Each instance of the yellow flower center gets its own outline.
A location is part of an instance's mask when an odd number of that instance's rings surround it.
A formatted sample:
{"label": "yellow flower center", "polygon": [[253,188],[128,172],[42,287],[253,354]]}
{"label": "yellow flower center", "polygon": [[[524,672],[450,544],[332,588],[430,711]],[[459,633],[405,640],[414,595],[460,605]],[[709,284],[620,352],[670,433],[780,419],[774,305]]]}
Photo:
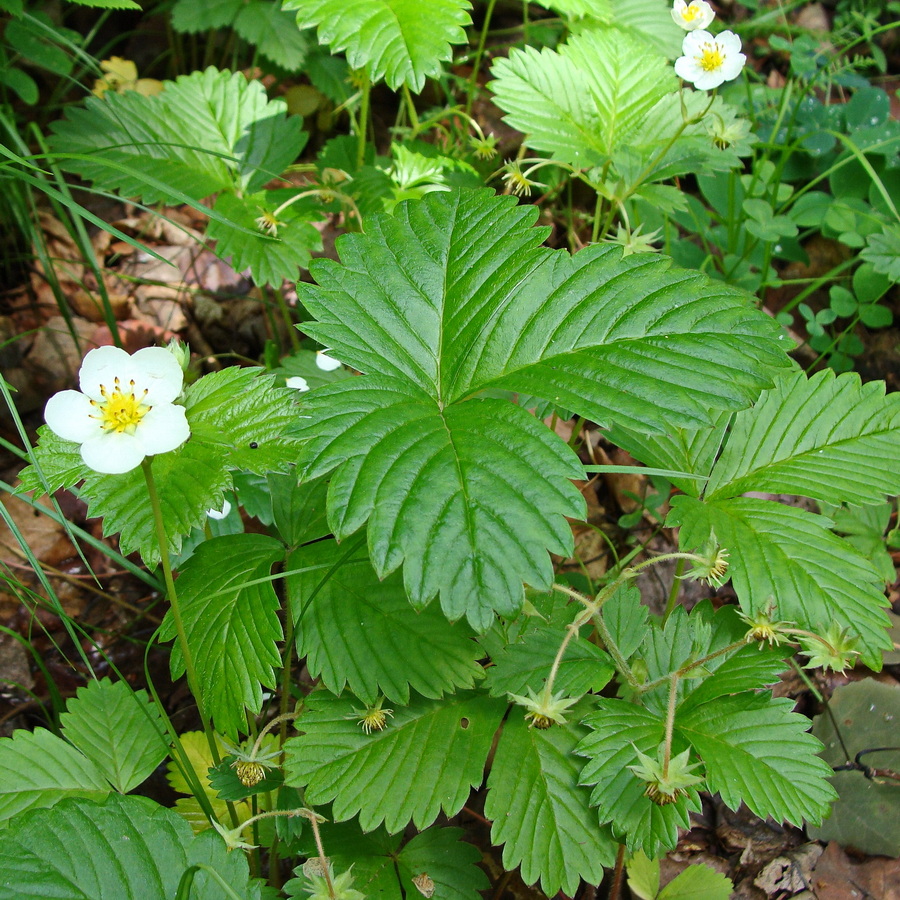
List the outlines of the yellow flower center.
{"label": "yellow flower center", "polygon": [[100,420],[104,432],[128,433],[132,434],[146,413],[152,408],[144,403],[147,392],[146,388],[139,396],[135,395],[133,379],[129,384],[130,390],[126,392],[120,385],[119,379],[115,378],[112,393],[102,384],[100,388],[103,401],[90,400],[91,404],[98,410],[98,414],[92,417]]}
{"label": "yellow flower center", "polygon": [[701,54],[696,58],[701,68],[705,71],[710,72],[719,69],[723,64],[725,60],[725,56],[717,43],[708,43],[702,44]]}
{"label": "yellow flower center", "polygon": [[692,3],[683,11],[682,16],[683,20],[687,22],[691,22],[700,14],[701,10],[699,6]]}

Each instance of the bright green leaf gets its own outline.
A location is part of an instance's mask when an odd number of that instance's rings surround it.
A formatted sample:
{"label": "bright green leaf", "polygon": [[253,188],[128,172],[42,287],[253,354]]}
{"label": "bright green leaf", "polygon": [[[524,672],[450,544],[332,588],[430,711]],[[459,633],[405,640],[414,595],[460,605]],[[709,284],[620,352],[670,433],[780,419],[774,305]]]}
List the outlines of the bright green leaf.
{"label": "bright green leaf", "polygon": [[485,813],[493,822],[491,837],[493,842],[504,844],[503,865],[508,870],[520,865],[522,878],[528,885],[540,881],[542,890],[551,897],[561,891],[574,897],[581,879],[598,885],[603,877],[603,868],[613,865],[617,847],[608,829],[600,826],[595,812],[588,807],[588,790],[579,785],[580,764],[572,751],[586,730],[573,722],[543,730],[528,727],[520,708],[514,708],[504,726],[489,777]]}
{"label": "bright green leaf", "polygon": [[900,394],[885,395],[884,382],[863,383],[855,372],[837,376],[828,368],[807,379],[800,371],[779,378],[774,388],[764,392],[755,407],[736,414],[729,439],[713,470],[707,489],[707,499],[734,497],[749,491],[800,495],[831,502],[845,502],[858,505],[879,502],[886,495],[900,494]]}
{"label": "bright green leaf", "polygon": [[382,577],[404,563],[405,584],[412,601],[421,607],[440,591],[442,608],[451,620],[465,614],[478,629],[489,625],[494,611],[513,614],[522,603],[522,582],[548,589],[553,575],[545,550],[568,554],[572,533],[562,517],[583,515],[583,500],[567,479],[579,477],[575,456],[521,407],[478,395],[498,388],[543,398],[600,422],[614,421],[643,430],[706,425],[718,409],[745,406],[770,379],[773,369],[787,364],[776,324],[750,307],[744,294],[698,275],[671,270],[663,259],[645,254],[622,258],[620,249],[601,245],[572,256],[536,247],[544,231],[527,227],[535,212],[487,192],[450,191],[398,206],[394,216],[369,219],[365,235],[346,235],[338,241],[342,264],[318,259],[310,268],[321,286],[301,286],[301,301],[319,321],[303,325],[306,332],[333,350],[333,355],[366,375],[309,393],[295,431],[306,442],[299,464],[303,479],[334,472],[329,493],[329,522],[340,539],[366,524],[373,563]]}
{"label": "bright green leaf", "polygon": [[792,711],[794,703],[788,698],[772,699],[764,694],[745,694],[740,696],[718,697],[706,703],[690,703],[688,711],[676,713],[676,731],[693,746],[703,761],[709,790],[718,792],[726,805],[734,811],[743,802],[757,815],[764,819],[768,816],[800,826],[804,820],[817,825],[827,813],[836,794],[828,782],[830,767],[815,755],[821,748],[820,742],[808,733],[809,719]]}
{"label": "bright green leaf", "polygon": [[885,629],[889,622],[881,607],[886,605],[879,576],[870,563],[849,544],[829,531],[829,520],[805,510],[770,501],[744,497],[702,503],[684,496],[673,498],[670,524],[682,524],[680,539],[684,547],[699,547],[713,530],[719,543],[730,551],[729,574],[744,611],[752,615],[774,608],[776,617],[821,634],[832,622],[845,627],[862,637],[862,660],[871,667],[881,669],[881,650],[891,648]]}
{"label": "bright green leaf", "polygon": [[333,53],[345,52],[350,65],[355,68],[365,68],[372,82],[384,78],[394,91],[405,84],[418,93],[422,90],[426,77],[440,77],[443,73],[442,62],[451,59],[451,45],[466,43],[465,27],[471,24],[469,0],[430,0],[426,5],[417,0],[355,0],[349,3],[342,0],[286,0],[283,9],[297,12],[297,23],[300,28],[318,27],[318,41],[329,45]]}
{"label": "bright green leaf", "polygon": [[135,690],[122,681],[113,683],[106,677],[78,689],[76,697],[68,702],[66,712],[59,717],[64,737],[99,767],[108,781],[121,793],[128,793],[148,778],[168,753],[168,739],[163,729],[159,712],[144,690]]}
{"label": "bright green leaf", "polygon": [[285,771],[287,784],[306,787],[305,798],[313,807],[331,801],[334,820],[342,821],[358,813],[363,830],[370,830],[383,822],[390,833],[402,830],[410,820],[420,829],[432,823],[441,811],[451,817],[463,806],[472,788],[480,785],[493,738],[508,704],[480,695],[464,693],[438,700],[413,699],[409,706],[395,709],[383,730],[366,734],[358,722],[360,710],[351,698],[337,698],[323,692],[310,695],[304,715],[296,724],[304,733],[286,742]]}
{"label": "bright green leaf", "polygon": [[644,708],[623,700],[602,698],[596,702],[600,710],[583,720],[593,731],[578,744],[575,752],[588,758],[580,778],[581,784],[594,785],[590,797],[591,804],[598,807],[600,822],[610,824],[615,836],[625,842],[631,851],[642,850],[649,856],[656,856],[660,850],[673,848],[677,841],[679,828],[689,828],[689,812],[700,810],[700,802],[695,788],[688,788],[687,793],[668,805],[658,806],[645,795],[646,784],[627,768],[640,762],[636,750],[655,758],[665,733],[664,718]]}
{"label": "bright green leaf", "polygon": [[296,282],[309,261],[311,251],[321,249],[321,235],[311,222],[318,217],[315,201],[310,199],[293,204],[277,216],[277,233],[273,235],[266,234],[257,226],[257,219],[264,213],[273,213],[283,201],[297,193],[291,190],[278,190],[241,197],[228,193],[221,194],[217,199],[214,209],[230,222],[255,233],[250,235],[218,219],[211,219],[207,231],[209,237],[217,241],[216,252],[221,257],[230,258],[233,268],[238,271],[250,269],[251,277],[258,286],[270,285],[280,288],[284,280]]}
{"label": "bright green leaf", "polygon": [[379,581],[364,550],[345,560],[314,597],[308,600],[328,569],[346,555],[346,550],[331,541],[320,541],[290,553],[287,570],[309,567],[309,571],[288,577],[287,587],[297,622],[297,653],[306,658],[309,671],[337,695],[346,686],[366,704],[374,704],[380,692],[390,701],[408,704],[411,688],[426,697],[438,698],[458,687],[472,687],[482,670],[477,661],[483,655],[467,623],[449,624],[439,610],[431,606],[417,613],[408,601],[399,574]]}
{"label": "bright green leaf", "polygon": [[[278,615],[280,604],[268,577],[272,566],[283,558],[284,550],[280,542],[266,535],[238,534],[213,538],[200,544],[183,568],[176,584],[184,627],[196,670],[202,699],[219,732],[234,739],[247,729],[245,708],[255,715],[262,708],[262,687],[275,688],[275,667],[281,663],[277,643],[283,637]],[[173,676],[178,677],[185,669],[180,647],[177,642],[172,649],[171,665]],[[177,634],[170,612],[164,621],[161,638],[172,641]]]}
{"label": "bright green leaf", "polygon": [[5,820],[23,811],[39,807],[50,807],[69,797],[84,797],[99,800],[112,791],[102,769],[94,762],[84,756],[70,744],[42,727],[31,732],[17,729],[11,738],[0,738],[0,820]]}
{"label": "bright green leaf", "polygon": [[310,45],[309,36],[300,31],[295,22],[295,17],[281,7],[280,3],[269,0],[252,0],[243,4],[234,23],[235,30],[243,39],[257,47],[258,51],[280,67],[290,72],[296,72],[301,69]]}
{"label": "bright green leaf", "polygon": [[650,110],[663,96],[677,89],[677,80],[664,58],[649,50],[642,41],[618,29],[610,28],[573,36],[558,50],[526,48],[511,51],[508,58],[499,58],[493,63],[491,87],[497,103],[507,114],[506,122],[526,134],[529,147],[548,152],[556,159],[581,168],[601,165],[621,146],[637,133]]}
{"label": "bright green leaf", "polygon": [[[250,879],[246,857],[241,853],[228,853],[224,842],[212,829],[194,838],[188,825],[175,813],[144,798],[112,795],[101,804],[69,799],[50,809],[35,810],[16,819],[5,832],[0,849],[0,900],[45,900],[49,898],[115,898],[119,900],[169,900],[176,896],[182,875],[192,866],[203,865],[212,870],[243,899],[254,900],[273,896],[262,889],[262,882]],[[190,896],[199,900],[231,900],[232,896],[206,872],[196,872]]]}

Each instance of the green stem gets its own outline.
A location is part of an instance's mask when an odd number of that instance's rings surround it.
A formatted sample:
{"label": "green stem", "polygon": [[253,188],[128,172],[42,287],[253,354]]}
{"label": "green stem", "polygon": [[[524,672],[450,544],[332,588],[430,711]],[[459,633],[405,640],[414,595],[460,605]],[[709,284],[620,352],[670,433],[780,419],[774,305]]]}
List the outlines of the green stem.
{"label": "green stem", "polygon": [[328,865],[328,859],[325,853],[318,825],[318,821],[319,817],[314,813],[307,816],[312,828],[319,859],[323,874],[331,900],[335,900],[336,896]]}
{"label": "green stem", "polygon": [[475,57],[472,64],[472,73],[468,84],[465,111],[466,115],[470,117],[479,74],[489,28],[496,0],[489,0],[485,13]]}
{"label": "green stem", "polygon": [[669,676],[669,694],[665,727],[665,735],[664,752],[662,768],[663,780],[668,779],[671,756],[671,748],[674,729],[675,713],[677,705],[677,687],[679,679],[679,675],[676,671]]}
{"label": "green stem", "polygon": [[420,127],[418,115],[414,103],[411,93],[407,84],[405,82],[402,86],[402,91],[405,103],[409,116],[412,133],[411,137],[416,137],[420,132]]}
{"label": "green stem", "polygon": [[293,351],[298,351],[301,347],[300,339],[294,324],[283,292],[280,286],[275,286],[272,290],[286,328],[290,344]]}
{"label": "green stem", "polygon": [[675,607],[680,591],[681,583],[679,579],[683,573],[685,559],[679,559],[676,563],[676,567],[673,576],[673,580],[662,619],[662,623],[664,626]]}
{"label": "green stem", "polygon": [[216,743],[205,709],[188,640],[178,596],[175,587],[161,507],[152,471],[152,458],[147,457],[141,463],[155,524],[156,532],[167,595],[184,664],[188,684],[196,703],[214,764],[218,765],[221,760]]}
{"label": "green stem", "polygon": [[593,618],[601,639],[607,651],[612,656],[616,669],[625,679],[631,688],[637,691],[641,690],[643,686],[636,677],[616,644],[603,619],[602,615],[598,612]]}
{"label": "green stem", "polygon": [[357,169],[361,168],[365,161],[365,152],[368,129],[370,106],[371,82],[367,72],[363,69],[361,73],[362,78],[360,107],[357,140],[358,138],[357,151]]}

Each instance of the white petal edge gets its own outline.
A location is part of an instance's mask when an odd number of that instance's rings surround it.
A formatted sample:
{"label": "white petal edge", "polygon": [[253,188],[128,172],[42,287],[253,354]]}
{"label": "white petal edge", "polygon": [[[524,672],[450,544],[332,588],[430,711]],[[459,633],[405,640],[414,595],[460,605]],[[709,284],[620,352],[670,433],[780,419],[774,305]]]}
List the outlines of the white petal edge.
{"label": "white petal edge", "polygon": [[153,407],[140,422],[135,432],[135,437],[140,441],[146,455],[154,455],[174,450],[186,441],[190,435],[190,427],[186,419],[184,407],[170,404],[160,404]]}
{"label": "white petal edge", "polygon": [[88,352],[83,361],[79,373],[79,383],[82,391],[91,398],[97,400],[103,399],[100,390],[100,385],[111,385],[116,376],[121,378],[124,371],[129,364],[131,358],[128,353],[120,348],[109,346],[103,346]]}
{"label": "white petal edge", "polygon": [[108,432],[96,437],[82,444],[81,449],[82,458],[89,467],[102,474],[122,474],[130,471],[140,465],[146,454],[143,445],[137,436],[124,433]]}
{"label": "white petal edge", "polygon": [[89,399],[85,394],[72,390],[66,390],[53,395],[47,403],[44,412],[44,419],[50,430],[63,439],[81,443],[102,434],[102,427],[99,421],[89,417],[94,411]]}
{"label": "white petal edge", "polygon": [[309,385],[306,379],[300,376],[292,376],[287,378],[285,383],[286,387],[295,389],[302,392],[309,391],[310,389]]}
{"label": "white petal edge", "polygon": [[328,356],[326,351],[318,351],[316,355],[316,365],[320,370],[327,371],[333,371],[341,367],[342,363],[332,357]]}
{"label": "white petal edge", "polygon": [[167,349],[158,347],[150,347],[137,351],[129,360],[136,388],[148,391],[147,400],[150,404],[172,403],[181,392],[183,384],[183,372],[179,363]]}

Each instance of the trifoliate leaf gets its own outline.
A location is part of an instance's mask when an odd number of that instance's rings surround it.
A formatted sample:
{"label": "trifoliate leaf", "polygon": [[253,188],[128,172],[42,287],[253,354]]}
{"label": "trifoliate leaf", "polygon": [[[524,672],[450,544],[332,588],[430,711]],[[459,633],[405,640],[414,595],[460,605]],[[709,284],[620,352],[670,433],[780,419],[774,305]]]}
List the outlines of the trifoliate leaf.
{"label": "trifoliate leaf", "polygon": [[305,800],[314,806],[331,801],[334,820],[342,821],[358,813],[364,831],[384,823],[389,832],[398,832],[411,820],[421,829],[432,823],[442,809],[449,817],[463,806],[472,788],[480,785],[488,752],[507,704],[482,695],[463,693],[437,701],[414,698],[409,706],[396,709],[384,728],[366,735],[358,721],[362,712],[353,698],[336,698],[323,692],[309,696],[306,712],[296,725],[305,733],[286,742],[285,771],[287,784],[306,787]]}
{"label": "trifoliate leaf", "polygon": [[581,879],[596,884],[602,880],[604,867],[612,866],[616,853],[616,845],[608,829],[599,825],[595,812],[589,808],[587,788],[579,786],[580,764],[572,751],[586,730],[573,721],[544,730],[528,727],[520,710],[514,709],[504,725],[489,777],[485,813],[493,822],[491,836],[493,843],[503,843],[503,865],[508,870],[520,865],[522,879],[529,885],[540,881],[542,890],[551,897],[561,890],[570,897],[575,894]]}
{"label": "trifoliate leaf", "polygon": [[352,68],[365,68],[372,82],[384,78],[389,87],[397,91],[404,83],[415,92],[421,92],[427,77],[440,77],[443,73],[442,62],[451,59],[451,45],[466,43],[465,27],[471,24],[469,0],[431,0],[426,4],[413,0],[358,0],[350,4],[337,0],[286,0],[282,8],[296,12],[299,28],[318,27],[318,43],[330,45],[332,53],[344,52]]}
{"label": "trifoliate leaf", "polygon": [[[214,207],[228,222],[211,218],[207,231],[209,237],[216,240],[216,254],[224,258],[230,258],[233,268],[238,271],[249,269],[253,282],[259,286],[270,285],[280,288],[284,280],[295,282],[309,261],[311,251],[321,250],[321,235],[311,222],[319,217],[313,199],[302,200],[289,206],[274,219],[274,233],[266,233],[259,226],[259,219],[267,214],[272,215],[284,201],[298,192],[290,190],[276,190],[240,197],[230,193],[219,194]],[[235,223],[244,230],[239,230],[229,223]]]}
{"label": "trifoliate leaf", "polygon": [[591,804],[597,806],[601,823],[610,823],[616,837],[624,841],[631,851],[642,850],[652,858],[662,850],[674,848],[678,838],[678,828],[689,828],[689,812],[700,810],[700,802],[695,788],[687,787],[678,799],[665,805],[657,805],[646,794],[647,785],[628,768],[639,764],[638,752],[654,758],[665,735],[665,719],[647,709],[622,700],[601,698],[596,702],[600,710],[583,720],[593,731],[578,744],[575,752],[588,758],[580,779],[582,784],[594,785],[590,798]]}
{"label": "trifoliate leaf", "polygon": [[169,740],[163,729],[159,712],[144,690],[135,690],[122,681],[113,683],[106,677],[78,689],[76,697],[68,702],[66,712],[59,717],[63,735],[100,768],[107,780],[121,793],[128,793],[148,778],[168,753]]}
{"label": "trifoliate leaf", "polygon": [[[281,663],[277,643],[283,637],[278,615],[280,604],[270,581],[265,580],[274,564],[283,558],[284,550],[280,542],[265,535],[239,534],[213,538],[201,544],[184,566],[176,584],[181,613],[205,708],[212,717],[219,732],[234,739],[239,732],[246,732],[246,710],[256,714],[262,707],[262,687],[275,688],[275,667]],[[174,678],[180,676],[185,668],[180,646],[177,642],[172,648],[171,667]],[[173,641],[177,635],[171,611],[164,621],[160,637]]]}
{"label": "trifoliate leaf", "polygon": [[[83,107],[69,107],[64,118],[53,123],[52,149],[60,156],[62,166],[103,187],[149,203],[180,201],[184,195],[199,201],[217,191],[256,192],[296,158],[306,139],[299,117],[285,118],[286,104],[281,100],[269,100],[260,81],[247,81],[244,75],[210,68],[167,82],[163,93],[147,97],[136,92],[108,93],[102,100],[90,96]],[[77,154],[79,158],[65,158],[65,154]]]}
{"label": "trifoliate leaf", "polygon": [[862,383],[857,373],[836,374],[828,368],[808,379],[801,371],[779,377],[774,388],[764,392],[754,409],[741,411],[734,417],[730,437],[713,470],[706,494],[708,499],[735,497],[750,491],[801,495],[824,501],[862,505],[879,502],[887,495],[900,494],[900,392],[884,396],[884,382]]}
{"label": "trifoliate leaf", "polygon": [[408,602],[400,576],[396,574],[379,581],[364,549],[343,561],[321,589],[312,596],[328,569],[346,556],[346,550],[331,541],[319,541],[290,553],[286,570],[309,569],[286,579],[291,605],[297,619],[297,656],[305,657],[310,674],[321,679],[330,690],[338,695],[346,685],[365,704],[373,704],[381,693],[390,701],[402,704],[410,702],[410,687],[423,696],[436,699],[458,687],[472,687],[483,671],[478,663],[482,653],[467,622],[450,625],[438,609],[430,607],[418,612]]}
{"label": "trifoliate leaf", "polygon": [[[408,900],[416,895],[412,879],[424,873],[434,882],[435,895],[452,900],[477,900],[478,892],[488,887],[487,877],[476,864],[481,861],[481,854],[473,845],[460,839],[463,829],[432,827],[418,834],[401,847],[402,835],[390,835],[382,828],[364,834],[355,821],[335,825],[326,823],[320,826],[322,840],[336,872],[347,870],[352,866],[355,886],[368,897],[383,900]],[[301,877],[284,885],[288,896],[301,898],[307,895],[300,892],[306,880]],[[313,857],[316,853],[314,842],[300,851]]]}
{"label": "trifoliate leaf", "polygon": [[730,551],[730,575],[743,610],[751,616],[774,607],[774,616],[820,634],[833,622],[861,636],[862,661],[876,670],[881,668],[881,651],[892,646],[885,630],[889,622],[881,608],[887,604],[878,572],[851,545],[828,530],[829,520],[798,508],[770,501],[744,497],[702,502],[683,496],[673,497],[669,524],[682,524],[680,539],[683,547],[699,547],[713,531],[719,543]]}
{"label": "trifoliate leaf", "polygon": [[0,820],[5,820],[21,812],[38,807],[50,807],[69,797],[82,797],[100,800],[112,790],[101,768],[65,741],[46,729],[38,728],[31,732],[17,729],[11,738],[0,738]]}
{"label": "trifoliate leaf", "polygon": [[[488,671],[486,683],[492,696],[502,697],[509,693],[523,694],[531,687],[536,693],[544,686],[565,632],[547,625],[540,625],[515,643],[508,645],[493,658],[494,665]],[[562,658],[553,687],[555,693],[577,698],[589,691],[599,691],[608,683],[614,671],[609,655],[579,635],[570,641]]]}
{"label": "trifoliate leaf", "polygon": [[749,404],[776,368],[787,364],[774,322],[750,307],[743,294],[694,274],[670,270],[663,258],[635,255],[623,259],[618,248],[597,245],[572,256],[536,247],[545,232],[527,226],[536,213],[489,192],[455,191],[436,193],[367,222],[366,234],[346,235],[338,241],[342,264],[318,259],[310,269],[321,286],[301,286],[301,300],[319,323],[304,323],[304,330],[365,376],[316,390],[306,400],[294,433],[307,440],[299,462],[303,479],[335,471],[329,494],[329,522],[340,539],[367,523],[373,565],[382,578],[403,563],[406,589],[412,601],[422,607],[440,592],[442,609],[453,620],[465,614],[476,628],[488,627],[495,612],[513,615],[522,603],[522,582],[548,590],[553,578],[546,549],[567,555],[572,535],[562,516],[583,516],[583,499],[570,483],[580,465],[567,447],[522,408],[482,394],[495,389],[522,392],[561,404],[600,423],[612,420],[643,430],[706,425],[717,410]]}
{"label": "trifoliate leaf", "polygon": [[507,113],[506,122],[524,133],[529,146],[550,153],[553,158],[580,168],[587,168],[607,162],[615,150],[635,135],[650,110],[664,95],[677,90],[677,80],[664,58],[649,50],[642,41],[618,29],[611,28],[574,35],[558,50],[526,48],[511,51],[508,58],[499,58],[493,63],[491,87],[498,105]]}
{"label": "trifoliate leaf", "polygon": [[805,820],[817,825],[828,812],[836,793],[827,780],[831,768],[815,755],[821,750],[821,743],[808,732],[809,719],[792,711],[793,701],[787,698],[775,699],[765,695],[748,693],[739,696],[719,697],[703,703],[687,701],[685,712],[676,711],[676,731],[690,743],[704,762],[709,790],[718,792],[727,806],[734,810],[743,802],[760,818],[770,817],[800,826]]}
{"label": "trifoliate leaf", "polygon": [[189,896],[198,900],[223,900],[234,895],[223,890],[222,881],[247,900],[272,898],[259,881],[250,879],[246,857],[239,853],[228,853],[222,839],[211,830],[194,838],[187,824],[175,813],[142,797],[111,795],[102,804],[69,798],[52,809],[35,810],[12,821],[0,846],[0,870],[5,874],[0,884],[1,900],[44,900],[49,897],[94,898],[121,898],[127,900],[170,900],[177,895],[181,878],[190,867],[201,865],[219,874],[220,882],[202,870],[195,873]]}

